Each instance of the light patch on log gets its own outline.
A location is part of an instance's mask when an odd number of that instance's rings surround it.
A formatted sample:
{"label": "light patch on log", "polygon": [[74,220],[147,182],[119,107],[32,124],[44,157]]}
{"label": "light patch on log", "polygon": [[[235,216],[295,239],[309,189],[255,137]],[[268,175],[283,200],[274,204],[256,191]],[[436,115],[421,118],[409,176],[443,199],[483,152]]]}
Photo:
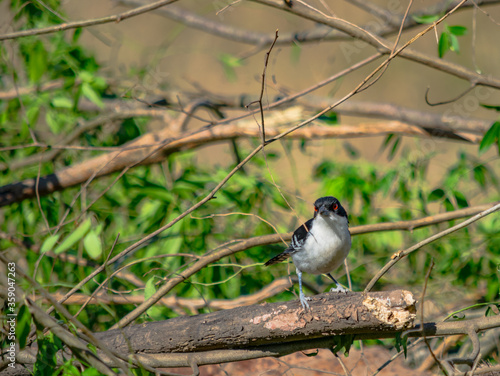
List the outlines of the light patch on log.
{"label": "light patch on log", "polygon": [[398,330],[413,327],[413,322],[416,316],[415,301],[412,294],[408,291],[403,290],[403,291],[392,291],[387,298],[383,299],[371,296],[369,296],[364,299],[363,304],[374,316],[382,322],[393,326]]}

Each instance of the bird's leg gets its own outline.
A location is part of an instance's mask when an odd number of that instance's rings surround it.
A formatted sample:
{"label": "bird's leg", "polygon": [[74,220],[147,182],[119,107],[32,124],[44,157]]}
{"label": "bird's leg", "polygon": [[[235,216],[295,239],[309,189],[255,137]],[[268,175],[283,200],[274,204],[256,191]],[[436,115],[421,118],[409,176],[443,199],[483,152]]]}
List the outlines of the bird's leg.
{"label": "bird's leg", "polygon": [[304,293],[303,294],[302,283],[302,273],[298,268],[296,269],[297,273],[299,282],[299,296],[300,302],[305,311],[306,310],[310,308],[308,302],[307,304],[307,300],[310,300],[310,298],[306,297]]}
{"label": "bird's leg", "polygon": [[330,289],[330,292],[347,293],[348,293],[349,290],[347,289],[335,280],[335,278],[329,273],[325,274],[336,284],[336,287]]}

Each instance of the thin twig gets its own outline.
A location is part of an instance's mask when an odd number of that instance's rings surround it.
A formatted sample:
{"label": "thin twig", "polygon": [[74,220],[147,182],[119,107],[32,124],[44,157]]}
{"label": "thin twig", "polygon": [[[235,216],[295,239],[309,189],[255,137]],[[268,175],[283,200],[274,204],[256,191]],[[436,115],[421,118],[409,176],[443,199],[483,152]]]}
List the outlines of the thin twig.
{"label": "thin twig", "polygon": [[[261,90],[259,98],[257,102],[259,105],[261,116],[261,122],[262,140],[262,144],[264,147],[266,143],[265,130],[265,125],[264,121],[265,121],[263,105],[263,98],[266,85],[266,73],[269,60],[271,52],[278,38],[278,29],[275,33],[275,38],[272,43],[267,53],[266,54],[263,71],[262,75]],[[251,102],[247,107],[251,105]]]}
{"label": "thin twig", "polygon": [[29,36],[47,34],[56,32],[66,30],[97,25],[113,22],[117,23],[123,20],[146,13],[166,5],[176,2],[177,0],[162,0],[139,7],[128,11],[113,15],[108,16],[101,18],[70,22],[43,28],[31,29],[0,35],[0,40],[6,40]]}
{"label": "thin twig", "polygon": [[[431,259],[431,262],[425,277],[424,287],[422,291],[420,308],[421,322],[421,326],[422,332],[424,327],[424,313],[425,295],[427,288],[428,281],[431,273],[434,266],[434,259]],[[437,358],[433,351],[425,334],[423,332],[423,339],[431,355],[436,363],[441,369],[446,376],[447,372],[445,368]]]}
{"label": "thin twig", "polygon": [[[292,13],[296,15],[312,21],[320,23],[342,31],[354,38],[365,42],[381,51],[385,54],[391,54],[391,42],[343,19],[334,17],[329,17],[316,9],[309,6],[296,6],[289,8],[284,5],[283,1],[273,0],[252,0],[252,1],[263,4]],[[411,44],[429,31],[434,30],[434,25],[430,25],[422,31],[417,34],[398,50],[397,55],[404,58],[442,71],[471,82],[475,82],[480,85],[500,88],[500,78],[482,75],[470,70],[464,68],[464,67],[412,49],[405,48]],[[439,24],[463,5],[468,0],[463,0],[458,3],[438,20],[436,21],[435,25]]]}
{"label": "thin twig", "polygon": [[492,213],[500,209],[500,203],[488,209],[463,222],[448,229],[438,233],[426,239],[403,251],[399,251],[392,256],[390,261],[375,275],[365,288],[365,292],[371,291],[377,281],[390,269],[400,260],[415,251],[426,245],[451,233],[463,228]]}

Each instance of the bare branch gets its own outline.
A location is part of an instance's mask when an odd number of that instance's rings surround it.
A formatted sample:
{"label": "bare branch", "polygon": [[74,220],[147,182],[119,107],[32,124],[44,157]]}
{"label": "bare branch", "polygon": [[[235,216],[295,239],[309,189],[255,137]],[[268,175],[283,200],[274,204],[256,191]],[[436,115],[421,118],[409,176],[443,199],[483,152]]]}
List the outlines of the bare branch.
{"label": "bare branch", "polygon": [[173,3],[179,0],[162,0],[153,3],[144,5],[128,11],[117,14],[95,19],[70,22],[48,27],[35,29],[31,29],[0,35],[0,41],[35,35],[40,35],[52,33],[60,31],[103,24],[113,22],[117,23],[129,18],[143,14],[172,3]]}
{"label": "bare branch", "polygon": [[[155,13],[184,24],[188,26],[211,34],[220,37],[237,42],[255,45],[260,49],[272,43],[275,35],[257,32],[227,25],[202,16],[177,6],[156,9]],[[353,40],[351,37],[340,31],[325,27],[315,27],[309,30],[282,34],[276,45],[290,45],[295,42],[306,43],[313,43],[321,41],[342,41]],[[446,1],[435,4],[413,13],[405,21],[403,29],[407,30],[421,25],[414,20],[413,16],[444,13],[453,9],[460,2],[455,0],[450,2]],[[387,36],[397,32],[403,18],[402,15],[390,13],[379,7],[375,14],[385,22],[380,25],[376,35]],[[136,6],[145,4],[145,0],[119,0],[120,4]],[[500,0],[480,0],[475,2],[481,5],[491,5],[498,4]],[[472,2],[466,2],[459,10],[473,7]],[[367,7],[363,1],[357,0],[357,5]],[[362,25],[361,29],[369,29],[368,25]]]}
{"label": "bare branch", "polygon": [[[296,15],[312,21],[327,25],[333,28],[344,32],[352,37],[363,41],[374,47],[385,54],[391,54],[391,44],[388,40],[370,33],[366,30],[352,24],[342,19],[326,16],[298,3],[291,7],[287,7],[281,0],[252,0],[252,1],[263,4],[292,13]],[[476,84],[496,88],[500,88],[500,79],[489,75],[487,76],[479,74],[455,63],[449,62],[406,47],[421,36],[435,27],[432,25],[419,33],[402,47],[398,51],[397,55],[409,60],[437,69]],[[468,0],[461,1],[435,23],[438,24],[455,11],[460,6]]]}
{"label": "bare branch", "polygon": [[[186,137],[176,137],[167,126],[159,131],[146,134],[111,153],[107,153],[61,170],[49,175],[40,177],[38,186],[38,193],[42,196],[80,184],[87,182],[91,179],[102,177],[118,171],[136,166],[153,164],[163,161],[167,156],[180,150],[188,150],[211,144],[243,137],[259,138],[263,135],[253,124],[246,122],[235,124],[223,125],[213,128],[207,128],[197,131]],[[354,125],[342,125],[334,127],[315,125],[300,129],[287,136],[293,139],[318,139],[363,137],[390,134],[388,133],[423,137],[433,134],[443,137],[458,139],[454,132],[423,130],[418,127],[393,121],[385,123],[370,123]],[[36,179],[27,179],[22,181],[0,187],[0,206],[4,206],[36,196]],[[276,140],[281,134],[282,129],[280,125],[288,121],[292,121],[303,114],[301,110],[291,109],[286,117],[278,115],[274,120],[273,128],[268,128],[266,134]],[[477,143],[481,138],[473,134],[462,133],[459,139]],[[26,164],[35,161],[34,157],[25,162],[19,160],[17,164]],[[268,124],[273,120],[268,118]]]}

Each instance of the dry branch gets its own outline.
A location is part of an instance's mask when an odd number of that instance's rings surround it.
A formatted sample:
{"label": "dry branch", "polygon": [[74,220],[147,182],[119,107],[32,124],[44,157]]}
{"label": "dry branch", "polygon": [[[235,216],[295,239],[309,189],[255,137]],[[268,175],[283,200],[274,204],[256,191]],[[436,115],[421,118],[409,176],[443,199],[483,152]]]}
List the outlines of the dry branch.
{"label": "dry branch", "polygon": [[[185,137],[178,137],[168,128],[146,134],[114,152],[108,153],[69,167],[52,174],[40,178],[36,187],[37,179],[33,178],[0,187],[0,207],[31,198],[36,197],[36,190],[42,196],[80,184],[90,180],[139,165],[144,165],[162,162],[168,155],[181,150],[185,150],[242,137],[259,137],[262,133],[248,122],[242,122],[237,124],[231,124],[206,128]],[[314,125],[297,130],[286,137],[295,139],[315,139],[361,137],[390,134],[388,133],[418,136],[427,136],[428,132],[418,127],[395,121],[384,123],[369,123],[354,125],[341,125],[333,127]],[[267,137],[277,137],[283,129],[276,127],[267,130]],[[463,135],[472,141],[476,142],[480,139],[472,134]]]}
{"label": "dry branch", "polygon": [[[362,41],[382,52],[385,54],[391,54],[392,50],[392,43],[386,39],[371,33],[343,19],[334,17],[329,17],[299,2],[295,2],[293,7],[288,7],[284,1],[278,0],[252,0],[252,1],[285,11],[308,20],[329,26],[335,29],[343,32],[354,38]],[[500,79],[491,75],[483,75],[468,69],[461,65],[446,61],[410,48],[405,48],[397,51],[399,56],[407,59],[455,76],[477,85],[488,86],[494,88],[500,88]],[[432,26],[417,35],[413,40],[417,39],[427,31],[431,30],[437,24],[450,14],[456,11],[456,7],[466,1],[459,1],[455,7],[449,11]],[[410,41],[405,45],[410,45]]]}
{"label": "dry branch", "polygon": [[410,292],[402,290],[387,292],[376,292],[365,295],[361,293],[351,293],[345,294],[329,293],[313,296],[310,301],[311,311],[304,311],[297,300],[287,302],[271,303],[242,307],[200,315],[174,318],[164,321],[131,326],[124,329],[111,330],[97,335],[105,344],[119,352],[127,352],[130,348],[139,353],[153,353],[194,352],[228,348],[238,348],[304,340],[310,340],[327,336],[346,334],[363,334],[401,331],[406,328],[412,328],[415,315],[415,300]]}
{"label": "dry branch", "polygon": [[[206,18],[176,5],[157,9],[153,12],[190,27],[209,33],[213,35],[237,42],[251,44],[258,47],[267,46],[273,41],[274,35],[232,26]],[[353,40],[353,39],[340,31],[316,26],[310,29],[282,34],[276,45],[290,45],[295,42],[306,43]],[[402,20],[402,15],[389,12],[365,1],[359,1],[355,2],[360,8],[367,7],[369,12],[378,16],[383,21],[378,25],[377,34],[383,36],[387,36],[398,31]],[[405,21],[403,29],[407,30],[421,25],[414,20],[414,16],[444,13],[453,9],[458,4],[457,0],[450,2],[440,2],[413,13]],[[473,3],[468,1],[459,10],[481,5],[493,5],[500,2],[497,0],[477,0]],[[145,0],[119,0],[120,4],[136,7],[145,4]],[[370,25],[361,25],[361,29],[370,29]]]}
{"label": "dry branch", "polygon": [[113,22],[117,23],[129,18],[149,12],[163,6],[176,2],[177,0],[161,0],[156,2],[151,3],[117,14],[95,19],[90,19],[64,23],[48,27],[42,28],[23,30],[0,35],[0,41],[19,38],[28,36],[48,34],[60,31],[92,26]]}
{"label": "dry branch", "polygon": [[[406,328],[411,328],[406,332],[410,337],[431,336],[443,336],[469,333],[472,327],[476,333],[500,326],[500,316],[486,317],[471,320],[437,323],[426,323],[421,327],[412,325],[415,315],[414,299],[410,292],[401,290],[381,292],[337,294],[333,293],[322,294],[312,297],[311,311],[304,311],[297,300],[292,301],[243,307],[201,315],[175,318],[158,322],[152,322],[94,334],[113,353],[151,367],[162,367],[195,366],[270,356],[282,356],[293,352],[319,348],[332,348],[338,341],[338,335],[353,334],[355,339],[382,338],[392,337]],[[34,348],[20,353],[18,359],[30,364],[35,361]],[[104,355],[99,354],[106,364],[113,365]]]}

